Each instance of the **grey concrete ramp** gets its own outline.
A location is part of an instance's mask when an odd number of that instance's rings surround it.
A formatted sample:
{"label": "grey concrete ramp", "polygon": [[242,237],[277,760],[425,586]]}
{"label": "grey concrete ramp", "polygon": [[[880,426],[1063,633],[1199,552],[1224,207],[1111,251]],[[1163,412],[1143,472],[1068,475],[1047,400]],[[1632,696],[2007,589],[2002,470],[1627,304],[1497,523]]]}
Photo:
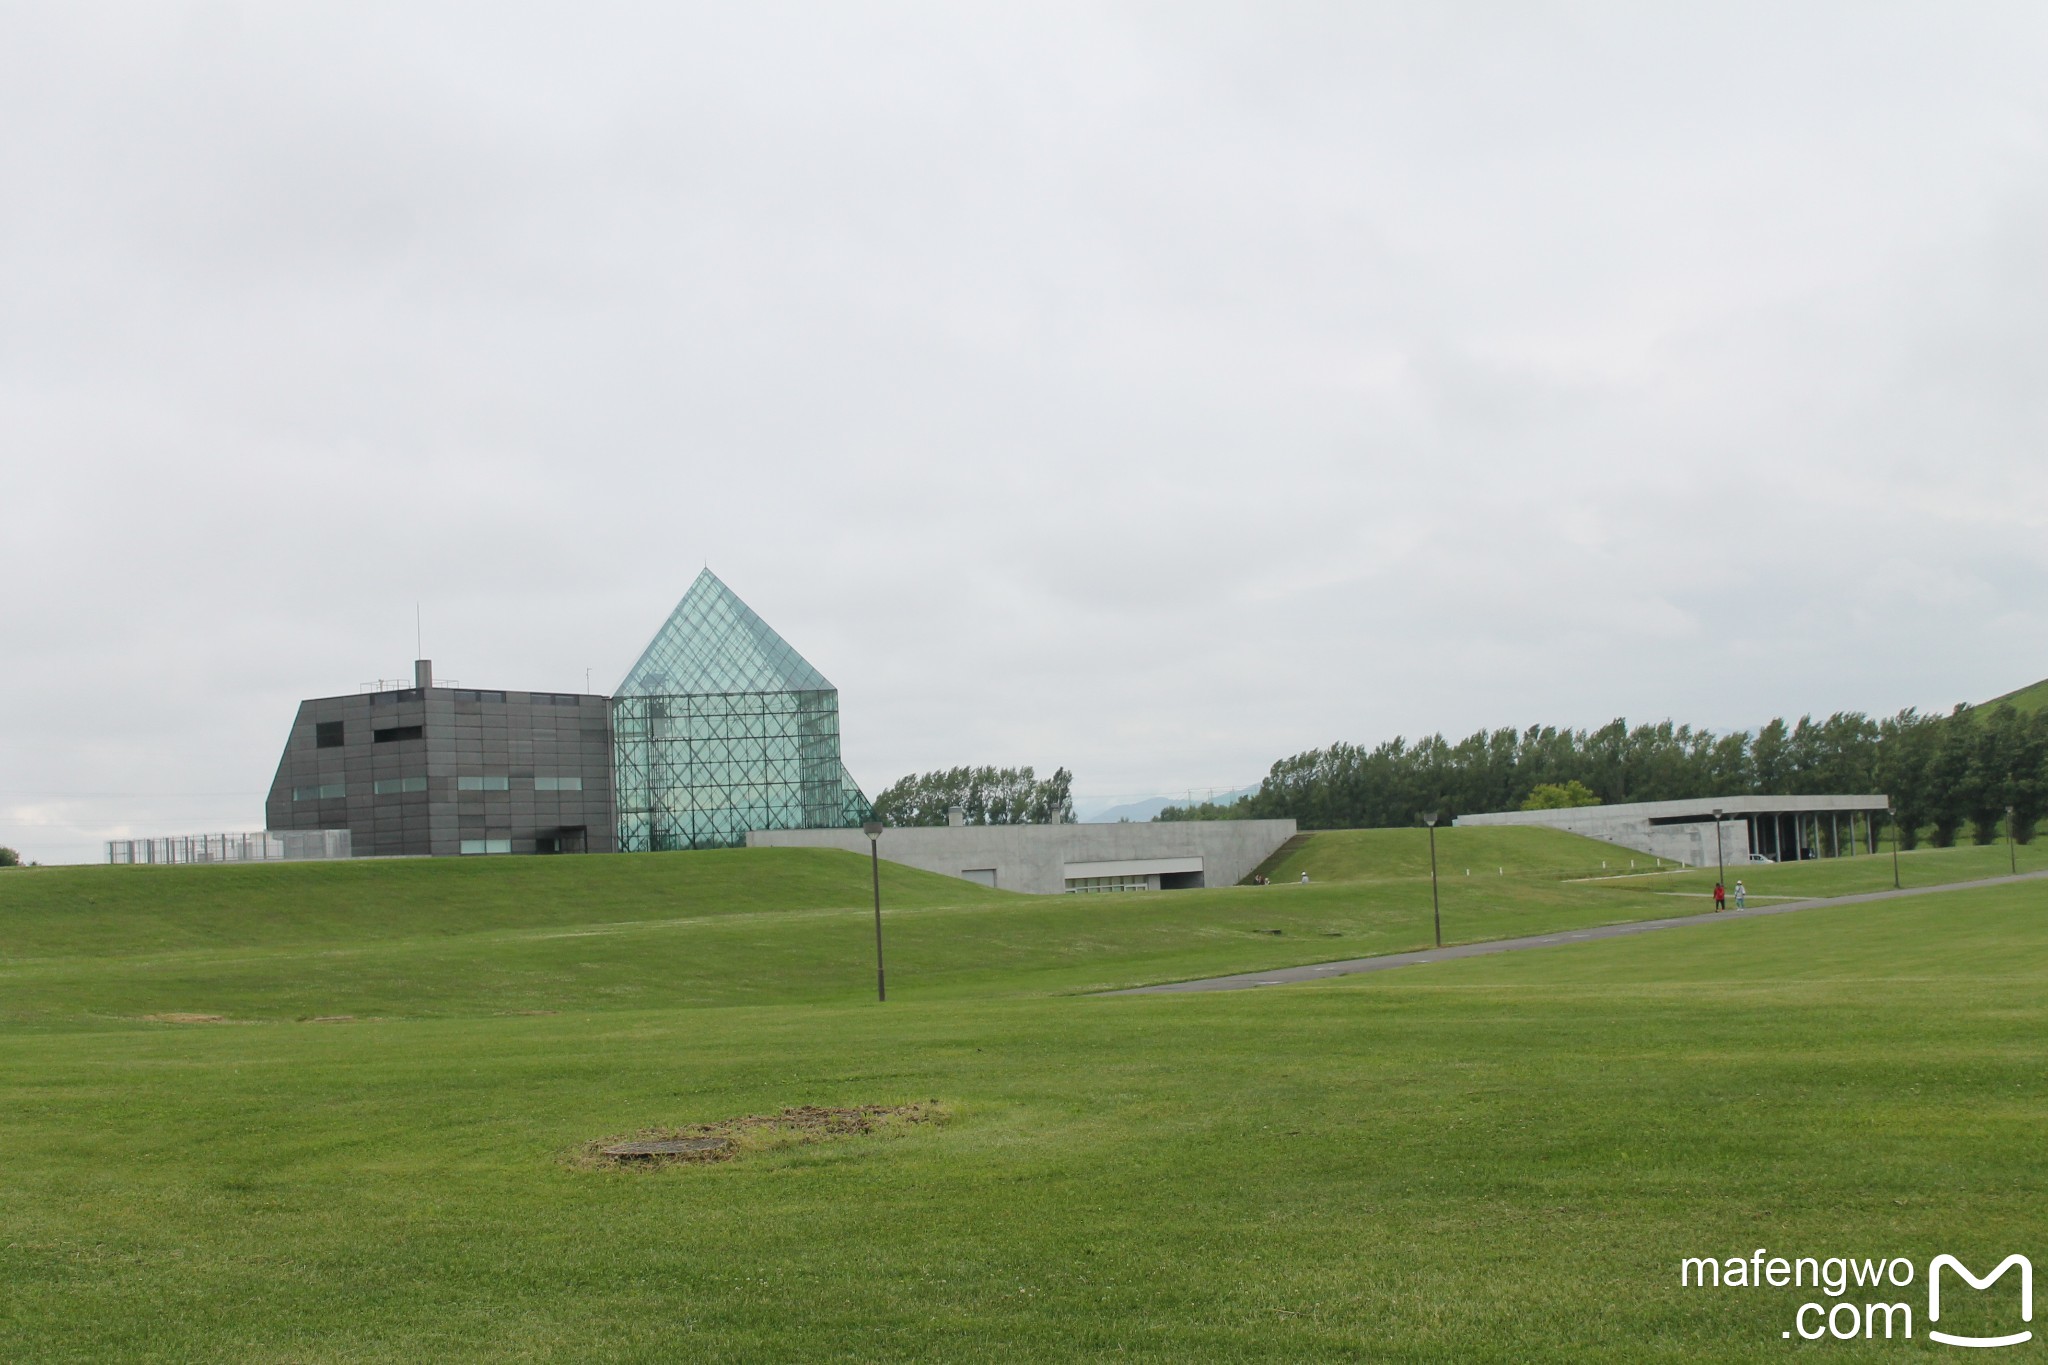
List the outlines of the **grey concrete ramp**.
{"label": "grey concrete ramp", "polygon": [[2033,872],[1965,882],[1800,901],[1721,912],[1705,911],[1685,916],[1614,924],[1515,938],[1163,984],[1101,993],[1107,995],[1138,995],[1242,990],[1315,981],[1437,962],[1631,936],[1687,926],[1708,926],[1739,920],[1780,915],[1812,909],[1862,904],[2048,879],[2048,872]]}

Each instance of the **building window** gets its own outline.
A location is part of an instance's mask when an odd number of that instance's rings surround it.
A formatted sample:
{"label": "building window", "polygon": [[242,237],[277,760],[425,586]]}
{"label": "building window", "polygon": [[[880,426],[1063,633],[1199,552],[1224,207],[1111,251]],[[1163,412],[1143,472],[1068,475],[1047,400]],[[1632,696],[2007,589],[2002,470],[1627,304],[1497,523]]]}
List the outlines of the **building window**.
{"label": "building window", "polygon": [[477,702],[506,702],[506,694],[503,690],[457,689],[453,693],[455,700]]}
{"label": "building window", "polygon": [[331,782],[317,785],[294,787],[292,800],[299,801],[340,798],[345,796],[345,784],[341,782]]}
{"label": "building window", "polygon": [[1110,892],[1143,891],[1150,889],[1145,875],[1072,878],[1065,879],[1066,890],[1069,894]]}
{"label": "building window", "polygon": [[535,776],[533,788],[537,791],[564,791],[579,792],[583,790],[583,782],[581,776]]}
{"label": "building window", "polygon": [[382,691],[371,693],[370,700],[372,705],[392,705],[422,699],[422,691],[417,688]]}
{"label": "building window", "polygon": [[511,850],[511,839],[505,838],[464,839],[460,841],[460,853],[465,855],[509,854]]}
{"label": "building window", "polygon": [[482,775],[480,776],[458,776],[457,785],[459,791],[509,791],[509,778],[504,775]]}
{"label": "building window", "polygon": [[576,694],[553,694],[529,693],[531,704],[538,705],[576,706],[581,705],[581,697]]}
{"label": "building window", "polygon": [[373,795],[385,795],[424,792],[427,788],[427,781],[424,775],[398,778],[378,779],[373,784]]}
{"label": "building window", "polygon": [[423,737],[423,727],[418,725],[379,728],[373,731],[373,738],[375,743],[385,743],[419,739]]}
{"label": "building window", "polygon": [[316,722],[315,731],[315,746],[319,749],[341,747],[344,742],[344,725],[342,721]]}

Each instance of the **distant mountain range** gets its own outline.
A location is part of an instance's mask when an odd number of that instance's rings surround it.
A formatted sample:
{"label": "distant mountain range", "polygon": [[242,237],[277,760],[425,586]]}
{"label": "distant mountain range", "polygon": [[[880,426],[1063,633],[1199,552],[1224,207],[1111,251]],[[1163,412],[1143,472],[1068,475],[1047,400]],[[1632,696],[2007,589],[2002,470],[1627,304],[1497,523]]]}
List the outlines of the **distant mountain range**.
{"label": "distant mountain range", "polygon": [[[1185,793],[1175,796],[1156,796],[1104,807],[1083,801],[1076,801],[1077,819],[1083,823],[1149,822],[1168,806],[1184,806],[1190,804],[1190,794]],[[1241,789],[1212,793],[1205,791],[1193,794],[1192,801],[1196,805],[1208,801],[1218,804],[1230,804],[1256,792],[1259,787],[1255,784]]]}

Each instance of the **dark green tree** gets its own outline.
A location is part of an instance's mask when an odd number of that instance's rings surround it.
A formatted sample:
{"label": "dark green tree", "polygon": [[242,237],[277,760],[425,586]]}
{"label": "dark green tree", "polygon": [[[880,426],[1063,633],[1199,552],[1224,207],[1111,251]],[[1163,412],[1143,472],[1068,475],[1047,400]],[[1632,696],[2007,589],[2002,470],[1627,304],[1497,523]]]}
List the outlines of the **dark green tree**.
{"label": "dark green tree", "polygon": [[1029,766],[1021,768],[965,767],[905,776],[881,793],[874,802],[875,815],[885,826],[945,826],[951,808],[960,807],[967,824],[982,825],[1051,823],[1056,812],[1061,821],[1072,821],[1071,771],[1059,767],[1051,777],[1040,780]]}
{"label": "dark green tree", "polygon": [[1932,828],[1932,841],[1936,847],[1950,847],[1979,796],[1974,786],[1982,774],[1975,755],[1976,727],[1973,712],[1958,706],[1951,715],[1942,719],[1936,729],[1924,772],[1929,822]]}
{"label": "dark green tree", "polygon": [[2017,843],[2028,844],[2048,802],[2048,711],[2039,711],[2022,717],[2014,735],[2014,748],[2008,780],[2007,802],[2014,810],[2011,833]]}
{"label": "dark green tree", "polygon": [[1874,786],[1891,797],[1899,844],[1908,851],[1918,846],[1919,832],[1931,819],[1933,806],[1928,771],[1940,724],[1938,718],[1923,716],[1911,707],[1880,723],[1875,766]]}
{"label": "dark green tree", "polygon": [[1523,810],[1546,810],[1584,807],[1602,804],[1597,794],[1576,779],[1562,784],[1538,784],[1519,806]]}

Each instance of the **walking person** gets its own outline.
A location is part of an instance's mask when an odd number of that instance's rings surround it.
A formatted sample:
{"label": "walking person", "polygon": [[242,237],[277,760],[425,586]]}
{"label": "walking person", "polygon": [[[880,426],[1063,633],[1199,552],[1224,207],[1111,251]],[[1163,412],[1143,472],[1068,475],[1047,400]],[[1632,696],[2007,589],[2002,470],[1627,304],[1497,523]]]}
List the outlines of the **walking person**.
{"label": "walking person", "polygon": [[1746,889],[1743,881],[1739,878],[1734,887],[1734,893],[1735,905],[1738,910],[1744,909],[1746,902]]}
{"label": "walking person", "polygon": [[1718,881],[1714,884],[1713,893],[1714,908],[1717,913],[1726,909],[1726,891],[1724,885]]}

